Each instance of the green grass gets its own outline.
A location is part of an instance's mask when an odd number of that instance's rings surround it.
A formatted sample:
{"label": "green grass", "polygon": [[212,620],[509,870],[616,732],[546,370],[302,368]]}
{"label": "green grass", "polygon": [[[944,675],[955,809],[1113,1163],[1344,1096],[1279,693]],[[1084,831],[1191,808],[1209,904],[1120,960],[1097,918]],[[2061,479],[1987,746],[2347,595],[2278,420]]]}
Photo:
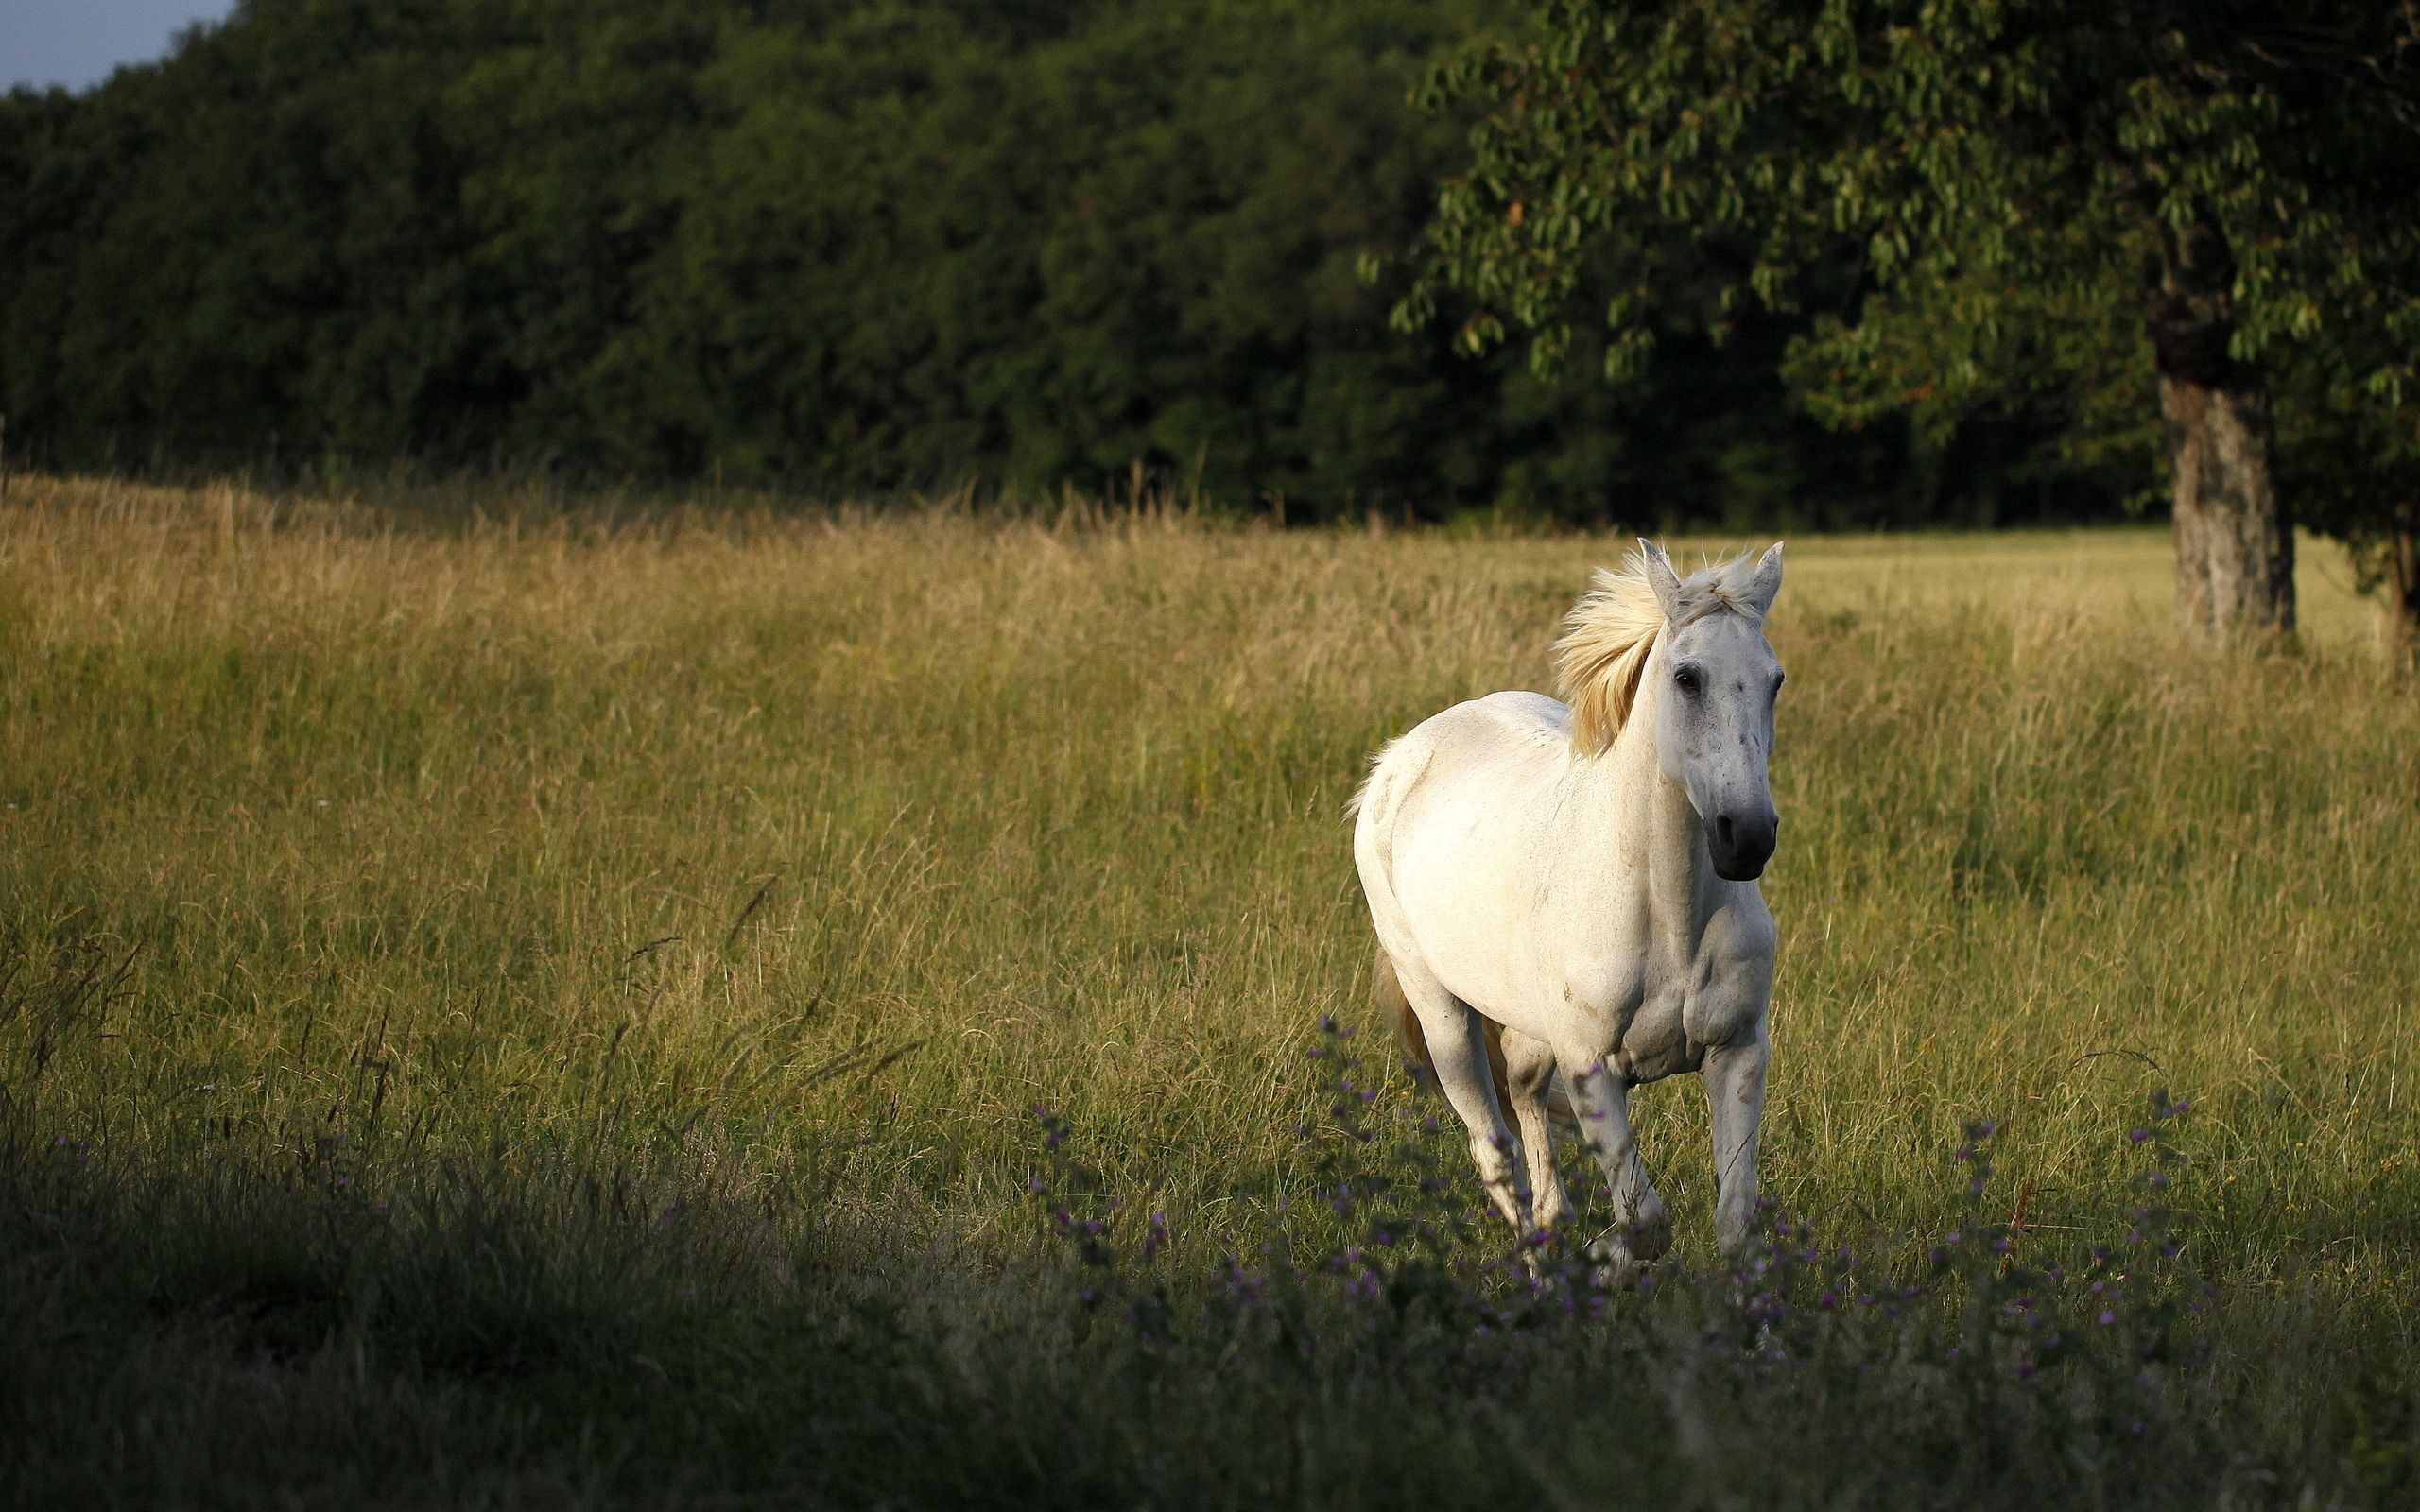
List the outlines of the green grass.
{"label": "green grass", "polygon": [[[357,506],[14,479],[0,521],[0,1486],[15,1504],[1325,1504],[1981,1505],[2393,1503],[2413,1486],[2420,1181],[2413,1057],[2420,699],[2376,657],[2340,562],[2308,546],[2298,655],[2197,659],[2169,631],[2156,532],[1799,541],[1772,634],[1790,672],[1773,773],[1785,840],[1765,885],[1782,930],[1765,1166],[1774,1197],[1881,1265],[1917,1266],[1944,1228],[2016,1217],[2027,1254],[2065,1258],[2125,1229],[2145,1091],[2185,1094],[2182,1265],[2214,1288],[2141,1446],[2110,1426],[2127,1372],[2083,1373],[2052,1410],[1979,1396],[1909,1353],[1957,1337],[1952,1300],[1917,1306],[1944,1334],[1829,1333],[1798,1377],[1710,1366],[1685,1344],[1738,1299],[1686,1280],[1712,1265],[1704,1120],[1694,1079],[1646,1091],[1640,1137],[1681,1224],[1681,1268],[1662,1297],[1474,1346],[1458,1312],[1376,1322],[1316,1282],[1238,1314],[1218,1263],[1285,1242],[1317,1262],[1357,1232],[1316,1200],[1340,1169],[1317,1019],[1365,1020],[1367,941],[1341,808],[1374,745],[1456,698],[1544,681],[1553,622],[1613,541],[1267,532],[1167,520],[990,521],[959,513],[535,521],[508,508],[439,526]],[[1163,1289],[1182,1324],[1167,1338],[1083,1307],[1028,1183],[1060,1186],[1033,1106],[1057,1111],[1123,1216],[1167,1212],[1168,1252],[1108,1282],[1127,1301]],[[1984,1209],[1968,1207],[1949,1153],[1974,1118],[2006,1121]],[[1477,1237],[1437,1251],[1462,1301],[1516,1297]],[[1434,1110],[1391,1074],[1374,1118]]]}

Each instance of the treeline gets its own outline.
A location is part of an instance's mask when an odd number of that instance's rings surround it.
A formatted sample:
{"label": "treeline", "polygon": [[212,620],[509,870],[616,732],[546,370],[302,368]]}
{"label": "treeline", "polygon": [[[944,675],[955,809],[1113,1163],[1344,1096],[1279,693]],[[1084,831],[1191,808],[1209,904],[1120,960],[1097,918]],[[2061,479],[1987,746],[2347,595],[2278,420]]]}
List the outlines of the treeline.
{"label": "treeline", "polygon": [[1494,507],[1634,524],[1823,525],[1979,523],[2105,513],[2148,483],[2051,449],[2057,416],[1984,415],[1945,440],[1894,421],[1833,432],[1798,412],[1775,373],[1792,321],[1750,318],[1719,348],[1698,337],[1705,311],[1676,306],[1648,378],[1616,388],[1584,352],[1549,380],[1512,356],[1458,357],[1447,328],[1407,335],[1385,320],[1399,287],[1360,264],[1409,248],[1464,150],[1464,124],[1407,103],[1426,70],[1503,15],[1481,0],[247,0],[228,22],[82,95],[18,91],[0,103],[0,401],[11,456],[55,467],[541,466],[573,475],[732,482],[832,494],[950,488],[1101,490],[1139,467],[1173,488],[1312,515]]}

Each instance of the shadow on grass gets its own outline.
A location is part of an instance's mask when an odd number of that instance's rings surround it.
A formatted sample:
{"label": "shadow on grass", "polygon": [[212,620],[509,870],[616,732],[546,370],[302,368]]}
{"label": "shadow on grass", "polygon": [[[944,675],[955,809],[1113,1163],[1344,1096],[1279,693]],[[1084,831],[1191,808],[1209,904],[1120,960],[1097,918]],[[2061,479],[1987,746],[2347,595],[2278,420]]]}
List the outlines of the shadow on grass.
{"label": "shadow on grass", "polygon": [[1665,1506],[2121,1507],[2391,1504],[2412,1489],[2412,1374],[2402,1341],[2290,1288],[2234,1297],[2206,1288],[2178,1258],[2179,1106],[2157,1096],[2135,1136],[2136,1188],[2100,1243],[2039,1254],[2032,1237],[1993,1220],[1988,1126],[1945,1162],[1964,1216],[1924,1246],[1843,1245],[1770,1209],[1754,1245],[1709,1273],[1670,1266],[1609,1285],[1573,1246],[1538,1239],[1536,1278],[1469,1215],[1467,1182],[1436,1127],[1373,1116],[1340,1039],[1323,1047],[1336,1095],[1303,1198],[1253,1255],[1184,1255],[1152,1214],[1124,1208],[1080,1158],[1081,1134],[1045,1115],[1034,1245],[995,1250],[843,1211],[816,1192],[776,1200],[708,1144],[581,1157],[532,1148],[357,1150],[330,1136],[303,1147],[193,1143],[146,1164],[43,1134],[37,1101],[0,1103],[0,1435],[17,1504],[921,1504],[1432,1506],[1650,1503]]}

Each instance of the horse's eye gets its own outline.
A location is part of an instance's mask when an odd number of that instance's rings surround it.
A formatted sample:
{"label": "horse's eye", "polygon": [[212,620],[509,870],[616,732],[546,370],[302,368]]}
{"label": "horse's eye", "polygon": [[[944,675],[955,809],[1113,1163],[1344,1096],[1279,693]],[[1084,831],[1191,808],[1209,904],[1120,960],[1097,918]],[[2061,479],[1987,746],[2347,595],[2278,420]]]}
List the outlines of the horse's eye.
{"label": "horse's eye", "polygon": [[1701,677],[1696,667],[1684,665],[1675,671],[1675,681],[1685,692],[1694,695],[1699,691]]}

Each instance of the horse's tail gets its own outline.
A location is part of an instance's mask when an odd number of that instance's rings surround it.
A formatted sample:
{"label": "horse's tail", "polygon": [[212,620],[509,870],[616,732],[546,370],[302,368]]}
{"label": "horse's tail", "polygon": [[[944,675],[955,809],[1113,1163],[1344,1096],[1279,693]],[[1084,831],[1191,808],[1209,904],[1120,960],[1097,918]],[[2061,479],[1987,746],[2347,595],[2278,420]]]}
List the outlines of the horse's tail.
{"label": "horse's tail", "polygon": [[1382,944],[1375,949],[1374,968],[1374,998],[1383,1019],[1392,1027],[1408,1057],[1416,1060],[1433,1075],[1434,1062],[1417,1016],[1402,988],[1392,960]]}
{"label": "horse's tail", "polygon": [[[1374,994],[1382,1017],[1392,1025],[1406,1053],[1434,1077],[1434,1060],[1420,1022],[1401,986],[1394,964],[1382,943],[1374,952]],[[1480,1018],[1489,1066],[1500,1108],[1509,1114],[1512,1107],[1500,1026],[1481,1014]]]}

